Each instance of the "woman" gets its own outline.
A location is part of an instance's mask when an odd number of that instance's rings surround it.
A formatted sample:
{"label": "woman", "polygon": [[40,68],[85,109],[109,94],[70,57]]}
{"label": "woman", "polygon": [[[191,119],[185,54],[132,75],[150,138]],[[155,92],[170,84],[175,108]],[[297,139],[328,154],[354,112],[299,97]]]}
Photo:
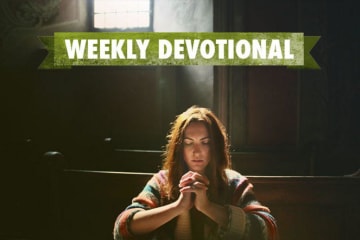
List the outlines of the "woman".
{"label": "woman", "polygon": [[163,168],[150,179],[142,191],[118,217],[115,223],[114,232],[114,239],[191,239],[195,240],[208,239],[276,239],[277,233],[276,223],[268,208],[261,205],[255,198],[251,185],[244,176],[231,169],[228,138],[224,127],[217,117],[209,109],[193,106],[177,117],[168,136],[168,141],[164,155],[164,161]]}

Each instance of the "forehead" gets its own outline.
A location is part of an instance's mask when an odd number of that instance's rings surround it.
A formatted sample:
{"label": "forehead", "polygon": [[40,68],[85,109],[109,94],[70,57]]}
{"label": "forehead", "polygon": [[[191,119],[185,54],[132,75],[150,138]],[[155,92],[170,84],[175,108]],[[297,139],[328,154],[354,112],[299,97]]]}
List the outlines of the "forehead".
{"label": "forehead", "polygon": [[197,136],[202,137],[208,137],[209,134],[207,129],[204,123],[200,122],[191,122],[186,128],[184,133],[185,137],[193,137]]}

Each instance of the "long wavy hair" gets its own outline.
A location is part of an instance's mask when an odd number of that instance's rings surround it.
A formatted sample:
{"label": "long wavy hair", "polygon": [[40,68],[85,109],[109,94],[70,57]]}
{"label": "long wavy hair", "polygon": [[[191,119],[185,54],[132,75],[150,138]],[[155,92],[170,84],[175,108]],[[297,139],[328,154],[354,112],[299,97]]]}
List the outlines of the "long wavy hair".
{"label": "long wavy hair", "polygon": [[167,201],[175,201],[179,195],[179,189],[178,185],[182,176],[189,170],[184,160],[183,151],[183,142],[185,129],[193,122],[200,122],[204,124],[209,134],[210,140],[210,161],[205,170],[205,173],[209,180],[210,184],[208,191],[210,199],[217,202],[221,201],[221,195],[227,184],[227,180],[224,169],[231,168],[231,162],[229,150],[229,142],[225,128],[221,122],[210,109],[194,106],[192,106],[184,112],[177,116],[176,120],[171,125],[170,132],[167,137],[168,142],[163,156],[163,165],[162,169],[168,171],[168,181],[165,187],[165,197],[167,197]]}

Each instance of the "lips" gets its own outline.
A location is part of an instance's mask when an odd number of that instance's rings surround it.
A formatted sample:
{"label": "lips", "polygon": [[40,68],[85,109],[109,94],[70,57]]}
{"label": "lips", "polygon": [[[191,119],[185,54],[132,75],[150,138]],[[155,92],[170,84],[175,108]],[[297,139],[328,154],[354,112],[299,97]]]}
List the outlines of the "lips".
{"label": "lips", "polygon": [[204,161],[202,160],[192,160],[193,163],[202,163]]}

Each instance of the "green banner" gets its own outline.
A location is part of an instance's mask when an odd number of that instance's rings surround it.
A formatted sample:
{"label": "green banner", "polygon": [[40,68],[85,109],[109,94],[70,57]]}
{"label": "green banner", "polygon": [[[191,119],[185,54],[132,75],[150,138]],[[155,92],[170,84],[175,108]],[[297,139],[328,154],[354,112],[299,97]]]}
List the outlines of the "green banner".
{"label": "green banner", "polygon": [[294,33],[272,32],[268,33],[210,32],[155,33],[139,32],[56,32],[53,37],[39,37],[49,51],[48,55],[39,68],[43,69],[58,68],[70,68],[74,66],[118,66],[141,65],[220,65],[267,66],[286,66],[294,68],[302,68],[319,69],[318,65],[309,52],[320,37],[307,37],[300,33]]}

